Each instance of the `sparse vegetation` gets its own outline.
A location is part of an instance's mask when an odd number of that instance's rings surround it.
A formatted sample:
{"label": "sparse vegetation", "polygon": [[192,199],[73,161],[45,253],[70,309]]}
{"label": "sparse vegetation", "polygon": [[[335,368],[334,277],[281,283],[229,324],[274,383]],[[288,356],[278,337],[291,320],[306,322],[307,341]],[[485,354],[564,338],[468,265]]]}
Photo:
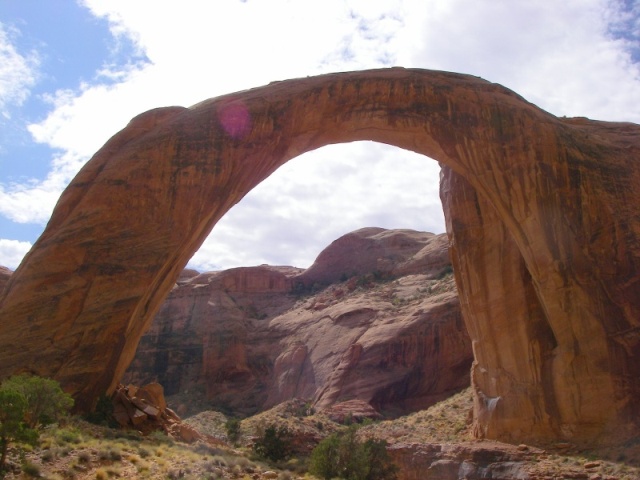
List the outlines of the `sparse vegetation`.
{"label": "sparse vegetation", "polygon": [[34,376],[20,375],[15,375],[3,381],[0,387],[0,473],[4,470],[10,442],[15,442],[33,445],[37,442],[39,433],[38,429],[42,426],[52,424],[66,415],[73,404],[73,399],[62,391],[58,383],[52,380]]}
{"label": "sparse vegetation", "polygon": [[118,424],[113,417],[113,404],[111,398],[104,394],[99,397],[94,411],[87,414],[85,418],[90,422],[99,425],[107,426],[115,428]]}
{"label": "sparse vegetation", "polygon": [[229,418],[225,424],[225,428],[227,437],[232,444],[236,444],[239,439],[240,435],[240,431],[241,423],[238,418]]}
{"label": "sparse vegetation", "polygon": [[[309,459],[307,453],[290,450],[289,458],[266,464],[246,458],[256,453],[250,446],[240,446],[235,451],[224,446],[198,443],[189,445],[174,440],[161,432],[144,437],[132,432],[116,430],[72,418],[61,429],[55,425],[41,430],[39,445],[21,451],[11,447],[9,456],[12,470],[7,473],[6,480],[34,477],[53,479],[74,478],[98,479],[133,478],[165,479],[228,478],[251,479],[321,479],[333,474],[345,479],[393,479],[394,470],[387,454],[386,443],[463,442],[470,440],[468,415],[471,404],[471,390],[465,390],[426,410],[396,419],[364,425],[343,426],[318,413],[301,417],[295,414],[306,404],[303,400],[287,402],[257,416],[242,420],[244,434],[258,436],[265,444],[278,437],[279,427],[285,427],[293,435],[325,437]],[[545,455],[540,455],[529,467],[541,478],[562,478],[566,471],[580,479],[577,472],[597,473],[603,478],[614,477],[620,480],[639,479],[640,442],[629,442],[625,445],[598,452],[556,450],[552,445]],[[334,463],[343,467],[341,472],[322,470],[317,464],[331,467],[332,452],[341,451],[344,458]],[[224,438],[225,423],[221,422],[218,438]],[[268,435],[264,425],[272,426],[274,430]],[[584,465],[597,465],[587,469]],[[324,426],[316,429],[318,422]],[[309,469],[316,474],[312,478]]]}
{"label": "sparse vegetation", "polygon": [[447,276],[453,274],[453,269],[452,265],[446,265],[438,274],[436,277],[439,280],[443,279]]}
{"label": "sparse vegetation", "polygon": [[313,451],[311,455],[309,472],[326,480],[341,478],[348,480],[392,480],[396,478],[397,467],[393,464],[386,450],[386,441],[369,439],[362,443],[357,437],[358,426],[352,425],[345,431],[331,435],[323,440]]}

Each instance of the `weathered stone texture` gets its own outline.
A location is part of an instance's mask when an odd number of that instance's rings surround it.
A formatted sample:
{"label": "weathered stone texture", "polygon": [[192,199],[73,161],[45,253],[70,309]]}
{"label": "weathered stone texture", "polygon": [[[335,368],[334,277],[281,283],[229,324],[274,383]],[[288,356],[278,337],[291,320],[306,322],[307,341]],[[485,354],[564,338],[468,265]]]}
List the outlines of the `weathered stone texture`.
{"label": "weathered stone texture", "polygon": [[[514,429],[531,438],[560,437],[587,440],[615,427],[636,429],[640,418],[640,129],[639,125],[555,118],[502,86],[468,75],[396,68],[371,71],[351,72],[285,81],[205,101],[190,108],[170,107],[143,113],[106,143],[65,190],[46,229],[8,283],[0,300],[0,377],[24,368],[59,379],[85,409],[105,390],[112,391],[134,355],[137,343],[187,262],[225,212],[277,168],[299,154],[332,143],[371,139],[418,152],[440,161],[468,183],[464,189],[477,195],[476,212],[456,211],[445,200],[456,265],[464,269],[458,277],[467,302],[463,304],[477,355],[474,375],[479,399],[493,415],[478,415],[477,431],[492,437],[509,436]],[[523,362],[493,348],[506,343],[513,330],[530,349],[521,353],[535,363],[525,375]],[[510,311],[511,298],[500,298],[511,278],[523,303]],[[467,220],[478,225],[474,243],[467,240],[462,227]],[[484,278],[502,288],[473,290]],[[535,418],[512,416],[520,404]],[[503,269],[504,258],[520,263],[519,273],[511,263]],[[489,249],[505,246],[505,258]],[[478,248],[488,255],[477,266]],[[502,313],[489,316],[486,311],[495,308]],[[505,234],[496,239],[495,225]],[[464,198],[460,205],[475,205]]]}
{"label": "weathered stone texture", "polygon": [[[293,398],[307,398],[318,410],[342,401],[357,399],[387,413],[400,414],[426,407],[468,385],[471,360],[471,345],[463,323],[451,274],[439,279],[450,265],[446,254],[447,236],[413,231],[366,228],[345,235],[323,250],[311,268],[303,271],[292,268],[261,266],[200,274],[174,288],[141,341],[134,359],[123,381],[140,384],[156,381],[164,385],[167,395],[204,390],[208,404],[233,410],[235,414],[249,415]],[[324,271],[323,280],[333,283],[314,293],[292,294],[292,286],[300,284],[310,271]],[[366,255],[353,257],[352,245],[365,246]],[[397,277],[396,270],[422,272]],[[317,287],[317,277],[310,283]]]}
{"label": "weathered stone texture", "polygon": [[13,272],[8,268],[3,266],[0,266],[0,293],[1,293]]}

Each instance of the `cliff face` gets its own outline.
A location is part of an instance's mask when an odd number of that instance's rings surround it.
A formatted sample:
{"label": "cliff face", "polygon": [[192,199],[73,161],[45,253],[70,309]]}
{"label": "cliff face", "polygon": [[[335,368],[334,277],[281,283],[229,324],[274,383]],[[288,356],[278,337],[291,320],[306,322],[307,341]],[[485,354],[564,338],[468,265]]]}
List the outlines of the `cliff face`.
{"label": "cliff face", "polygon": [[[441,193],[464,317],[474,345],[475,360],[471,378],[476,391],[476,435],[509,440],[550,437],[554,434],[569,439],[636,435],[635,409],[640,408],[639,371],[640,339],[636,314],[640,298],[637,238],[628,243],[621,238],[632,239],[638,216],[629,223],[623,218],[638,206],[638,169],[630,171],[628,163],[636,151],[631,144],[638,126],[607,124],[575,118],[566,122],[582,129],[582,139],[596,136],[620,143],[604,158],[605,145],[590,146],[568,139],[564,149],[546,154],[551,159],[534,167],[537,174],[526,179],[531,197],[538,198],[536,202],[524,198],[510,206],[521,219],[511,230],[508,217],[501,216],[499,209],[476,191],[468,180],[445,166],[442,174]],[[614,399],[615,406],[603,408],[605,398]],[[503,177],[504,187],[514,189]],[[620,425],[619,418],[629,419]]]}
{"label": "cliff face", "polygon": [[7,267],[1,266],[0,267],[0,293],[2,292],[5,286],[8,282],[10,277],[13,272],[9,269]]}
{"label": "cliff face", "polygon": [[[465,318],[477,353],[473,379],[477,397],[477,434],[503,439],[518,431],[524,441],[559,437],[585,442],[614,429],[632,435],[640,423],[640,167],[640,129],[639,125],[556,118],[503,87],[472,76],[441,72],[394,68],[294,79],[205,101],[190,108],[166,107],[141,114],[99,150],[64,191],[44,232],[9,281],[0,300],[0,378],[25,368],[58,379],[75,398],[79,409],[89,409],[101,393],[113,390],[134,356],[138,342],[186,264],[219,219],[250,190],[286,162],[300,154],[328,144],[364,140],[384,142],[435,158],[456,173],[444,187],[443,197]],[[514,332],[529,364],[501,353]],[[522,417],[520,405],[534,417]]]}
{"label": "cliff face", "polygon": [[[346,235],[335,241],[320,254],[314,265],[305,271],[284,267],[263,266],[208,273],[181,280],[172,291],[141,342],[124,381],[140,384],[157,381],[163,385],[167,395],[204,388],[208,402],[244,414],[250,414],[296,397],[311,400],[316,408],[325,408],[342,401],[356,399],[366,402],[386,413],[397,414],[423,408],[468,385],[472,354],[470,342],[462,320],[448,260],[446,236],[404,230],[398,231],[368,228]],[[368,254],[353,257],[353,247]],[[318,291],[300,288],[306,283]]]}

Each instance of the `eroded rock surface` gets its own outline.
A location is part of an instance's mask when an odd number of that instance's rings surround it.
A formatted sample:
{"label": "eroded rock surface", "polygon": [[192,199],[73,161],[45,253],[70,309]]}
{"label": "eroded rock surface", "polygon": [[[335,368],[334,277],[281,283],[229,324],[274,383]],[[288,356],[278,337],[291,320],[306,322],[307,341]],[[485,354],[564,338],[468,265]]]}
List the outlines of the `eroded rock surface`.
{"label": "eroded rock surface", "polygon": [[180,419],[177,414],[167,406],[162,386],[156,383],[152,383],[141,387],[133,385],[118,385],[112,397],[113,411],[113,417],[120,427],[135,430],[147,435],[155,431],[162,431],[173,438],[187,443],[202,442],[206,444],[215,445],[223,443],[215,438],[202,433]]}
{"label": "eroded rock surface", "polygon": [[13,272],[8,268],[3,266],[0,266],[0,293],[2,292],[10,277]]}
{"label": "eroded rock surface", "polygon": [[[341,237],[325,249],[308,270],[263,266],[200,274],[180,281],[170,294],[147,333],[143,336],[133,362],[123,382],[141,384],[157,381],[165,387],[168,396],[187,391],[187,399],[203,388],[208,403],[245,416],[294,398],[307,398],[315,409],[323,409],[348,400],[356,400],[385,413],[398,414],[425,408],[469,384],[469,373],[472,356],[471,345],[462,320],[448,260],[447,236],[413,231],[365,228]],[[354,257],[353,247],[367,253]],[[340,410],[348,413],[348,403]]]}
{"label": "eroded rock surface", "polygon": [[[79,408],[90,408],[101,393],[113,390],[134,355],[139,340],[188,261],[216,223],[243,196],[285,162],[302,153],[332,143],[371,139],[411,150],[440,161],[468,183],[464,188],[451,179],[443,194],[464,309],[476,353],[477,433],[501,438],[515,431],[524,438],[563,437],[588,441],[611,429],[633,435],[640,421],[640,167],[640,127],[635,124],[556,118],[503,87],[469,75],[396,68],[371,71],[351,72],[285,81],[205,101],[190,108],[170,107],[153,110],[136,117],[86,164],[62,195],[46,229],[8,283],[0,301],[0,377],[25,369],[58,379],[75,397]],[[511,342],[516,329],[514,342],[528,363],[501,353],[500,347]],[[462,190],[476,195],[477,201],[458,198]],[[517,295],[503,294],[511,282]],[[493,289],[482,283],[486,279],[502,288]]]}

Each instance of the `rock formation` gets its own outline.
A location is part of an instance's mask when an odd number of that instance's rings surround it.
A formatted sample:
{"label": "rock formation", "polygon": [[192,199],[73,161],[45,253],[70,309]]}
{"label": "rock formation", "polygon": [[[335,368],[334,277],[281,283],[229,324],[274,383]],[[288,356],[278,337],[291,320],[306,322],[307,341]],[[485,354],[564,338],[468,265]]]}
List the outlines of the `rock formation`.
{"label": "rock formation", "polygon": [[7,267],[1,266],[0,267],[0,293],[2,292],[11,275],[13,272],[9,269]]}
{"label": "rock formation", "polygon": [[218,445],[222,442],[210,436],[201,433],[187,423],[183,423],[176,413],[167,406],[162,386],[156,383],[152,383],[141,387],[133,385],[118,385],[112,397],[113,411],[113,416],[115,420],[121,427],[138,431],[146,435],[154,431],[161,431],[175,439],[188,443],[193,443],[197,441],[212,445]]}
{"label": "rock formation", "polygon": [[[123,380],[127,383],[143,384],[157,381],[163,385],[167,396],[187,391],[182,397],[194,402],[200,389],[205,391],[207,403],[242,415],[252,414],[293,398],[307,398],[317,410],[345,401],[360,401],[357,413],[363,404],[389,414],[400,414],[426,407],[468,385],[472,357],[470,341],[463,323],[452,276],[443,274],[450,271],[446,236],[412,231],[365,228],[341,237],[324,250],[308,270],[265,266],[242,268],[183,277],[169,295],[149,329],[142,338],[135,357]],[[347,402],[338,411],[346,412],[351,405]],[[354,256],[354,248],[366,254]]]}
{"label": "rock formation", "polygon": [[469,75],[394,68],[288,80],[208,100],[189,108],[170,107],[153,110],[136,117],[97,152],[63,193],[45,230],[8,283],[0,300],[0,377],[24,369],[58,379],[75,397],[79,408],[90,408],[101,393],[114,390],[135,352],[138,341],[189,259],[224,213],[277,168],[299,154],[332,143],[366,140],[383,142],[426,155],[448,166],[442,193],[465,317],[477,357],[473,375],[477,398],[477,434],[492,437],[592,439],[613,428],[636,430],[640,417],[640,229],[640,129],[639,125],[556,118],[503,87]]}

